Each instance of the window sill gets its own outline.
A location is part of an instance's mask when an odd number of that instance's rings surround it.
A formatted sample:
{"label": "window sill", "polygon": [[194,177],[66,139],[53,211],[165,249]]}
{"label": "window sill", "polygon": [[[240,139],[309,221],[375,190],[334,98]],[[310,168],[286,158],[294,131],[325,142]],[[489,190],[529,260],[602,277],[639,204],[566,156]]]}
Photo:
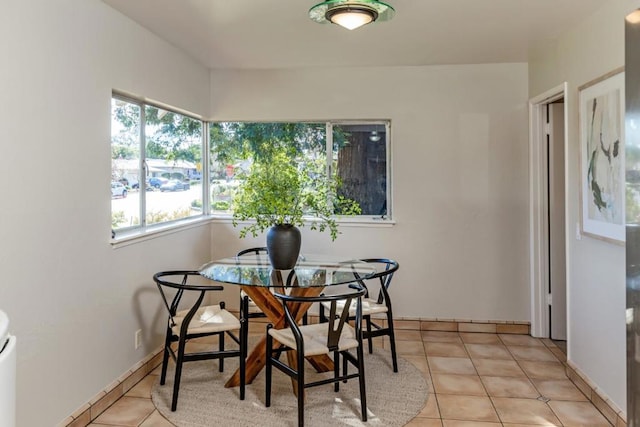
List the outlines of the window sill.
{"label": "window sill", "polygon": [[391,227],[396,224],[395,220],[378,217],[364,217],[360,218],[339,218],[338,222],[340,226],[351,227],[369,227],[373,226],[378,227]]}
{"label": "window sill", "polygon": [[[336,219],[340,227],[391,227],[396,224],[395,220],[387,219],[383,219],[379,217],[340,217]],[[215,214],[210,217],[212,223],[231,223],[233,218],[229,215],[219,214]],[[238,224],[248,224],[254,221],[239,221]],[[305,221],[305,223],[309,223],[313,220],[311,219]]]}
{"label": "window sill", "polygon": [[[201,217],[194,219],[189,219],[165,225],[161,225],[150,227],[145,230],[133,230],[129,232],[124,231],[120,232],[120,236],[110,240],[111,245],[114,249],[161,237],[204,225],[211,223],[232,223],[232,216],[222,215],[212,215],[205,217]],[[340,227],[382,227],[382,228],[395,226],[396,222],[393,220],[369,217],[362,217],[358,218],[338,218],[337,220]],[[249,223],[249,221],[239,223]]]}
{"label": "window sill", "polygon": [[125,231],[121,231],[119,236],[109,241],[113,249],[130,245],[168,235],[183,231],[189,229],[203,226],[209,224],[211,221],[211,217],[197,217],[174,222],[169,224],[152,226],[144,230],[136,229],[129,232]]}

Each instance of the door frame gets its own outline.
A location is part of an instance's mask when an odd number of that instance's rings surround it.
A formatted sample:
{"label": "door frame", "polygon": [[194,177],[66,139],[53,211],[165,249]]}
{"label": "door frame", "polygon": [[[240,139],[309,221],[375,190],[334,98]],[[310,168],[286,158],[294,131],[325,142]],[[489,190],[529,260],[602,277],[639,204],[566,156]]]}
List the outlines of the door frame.
{"label": "door frame", "polygon": [[[548,178],[545,121],[545,111],[546,105],[562,98],[564,99],[564,175],[565,197],[564,203],[565,217],[565,259],[569,260],[568,252],[569,220],[567,197],[569,193],[568,188],[568,84],[565,82],[529,100],[529,229],[530,251],[529,258],[530,274],[529,278],[531,295],[531,336],[548,338],[550,334],[550,318],[547,299],[549,284],[548,241],[549,226],[547,217],[548,207]],[[570,269],[566,267],[566,289],[568,295],[570,286],[569,273]],[[570,335],[570,325],[567,321],[567,340]],[[567,314],[569,311],[569,298],[567,298]]]}

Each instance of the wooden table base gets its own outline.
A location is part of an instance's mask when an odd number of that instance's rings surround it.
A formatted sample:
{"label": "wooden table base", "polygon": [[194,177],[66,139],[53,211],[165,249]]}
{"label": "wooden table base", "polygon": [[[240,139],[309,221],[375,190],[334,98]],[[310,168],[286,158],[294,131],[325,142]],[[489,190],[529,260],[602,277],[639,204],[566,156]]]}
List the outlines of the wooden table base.
{"label": "wooden table base", "polygon": [[[243,286],[242,289],[266,315],[276,329],[281,329],[285,327],[285,316],[282,302],[273,295],[270,288],[262,286]],[[251,384],[255,378],[264,367],[266,360],[266,337],[263,337],[248,355],[246,362],[246,383]],[[333,360],[327,355],[321,355],[307,358],[318,372],[333,371]],[[309,297],[319,296],[324,287],[293,287],[289,290],[291,295]],[[297,306],[292,314],[298,322],[312,304],[306,303]],[[226,383],[225,388],[240,386],[240,373],[238,368]],[[295,369],[295,352],[288,351],[288,360],[291,367]],[[294,387],[294,392],[297,387],[296,380],[292,380]],[[277,288],[278,291],[283,292],[283,288]]]}

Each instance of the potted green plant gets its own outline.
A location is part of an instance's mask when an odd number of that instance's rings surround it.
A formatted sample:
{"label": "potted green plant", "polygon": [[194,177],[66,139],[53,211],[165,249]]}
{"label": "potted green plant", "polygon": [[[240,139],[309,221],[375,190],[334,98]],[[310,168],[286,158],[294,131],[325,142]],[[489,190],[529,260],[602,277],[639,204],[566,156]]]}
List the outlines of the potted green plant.
{"label": "potted green plant", "polygon": [[301,245],[301,234],[298,228],[307,225],[310,229],[322,232],[328,230],[333,241],[338,237],[338,225],[334,216],[335,206],[340,206],[341,214],[358,214],[361,210],[356,202],[337,195],[339,183],[336,177],[327,177],[325,173],[314,166],[313,161],[304,162],[294,161],[285,149],[277,149],[267,158],[254,161],[246,172],[240,174],[241,183],[233,200],[233,225],[237,226],[240,221],[253,221],[244,225],[240,232],[241,239],[250,233],[254,237],[267,230],[267,246],[272,266],[277,269],[290,269],[296,264]]}

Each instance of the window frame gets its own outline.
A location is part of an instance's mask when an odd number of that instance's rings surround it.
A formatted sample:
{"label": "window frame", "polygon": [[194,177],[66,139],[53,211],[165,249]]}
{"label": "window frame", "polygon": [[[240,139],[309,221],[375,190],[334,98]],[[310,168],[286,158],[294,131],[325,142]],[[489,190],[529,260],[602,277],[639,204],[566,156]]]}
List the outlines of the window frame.
{"label": "window frame", "polygon": [[[136,105],[140,110],[140,127],[138,137],[140,155],[138,161],[140,190],[139,212],[140,224],[118,228],[109,240],[113,247],[124,246],[136,241],[153,238],[160,234],[172,233],[176,231],[199,226],[211,222],[231,222],[233,215],[232,213],[211,210],[211,160],[210,123],[226,122],[222,120],[206,119],[196,114],[159,102],[113,89],[109,102],[116,100]],[[201,153],[202,211],[199,215],[151,224],[147,224],[146,214],[147,202],[146,193],[143,189],[148,171],[147,159],[146,106],[157,108],[196,120],[201,124],[202,134],[200,144]],[[333,138],[333,126],[346,125],[381,125],[385,126],[386,186],[387,214],[383,215],[358,215],[354,216],[336,215],[335,219],[339,224],[357,226],[390,226],[395,224],[393,209],[392,172],[391,119],[356,120],[358,119],[327,120],[261,121],[239,120],[235,122],[256,123],[324,123],[326,131],[326,163],[327,173],[332,174]],[[315,219],[310,216],[304,218],[311,223]],[[113,120],[113,111],[110,106],[110,120]]]}
{"label": "window frame", "polygon": [[[396,224],[393,218],[392,187],[392,163],[391,140],[391,119],[369,119],[365,120],[349,119],[342,119],[340,120],[298,120],[286,121],[282,120],[264,121],[236,120],[209,120],[207,123],[207,129],[209,129],[211,123],[223,123],[227,122],[246,123],[324,123],[326,135],[325,147],[326,155],[326,169],[328,176],[333,172],[332,167],[333,145],[333,127],[337,125],[381,125],[385,126],[386,179],[387,179],[386,188],[387,212],[385,215],[356,215],[352,216],[344,215],[335,215],[336,221],[341,224]],[[224,221],[232,219],[233,213],[224,212],[211,210],[210,204],[208,204],[210,216],[216,220]],[[312,222],[316,219],[311,216],[305,216],[305,221]],[[208,144],[207,154],[211,153],[211,148]],[[207,139],[210,135],[207,131]],[[207,195],[211,194],[210,189]],[[206,171],[210,172],[209,167]]]}
{"label": "window frame", "polygon": [[391,185],[392,181],[391,170],[391,148],[390,144],[391,120],[326,120],[327,128],[327,139],[326,143],[327,159],[327,171],[329,175],[333,173],[332,166],[333,144],[333,129],[335,125],[385,125],[385,145],[386,167],[385,173],[386,175],[386,189],[387,213],[382,215],[370,215],[344,216],[336,216],[337,220],[342,223],[357,222],[368,223],[372,221],[393,222],[393,205],[391,195]]}
{"label": "window frame", "polygon": [[[209,196],[209,167],[202,167],[202,201],[203,205],[202,212],[198,215],[150,224],[147,224],[146,214],[147,214],[146,192],[144,188],[148,171],[147,157],[146,112],[146,107],[152,107],[176,114],[198,121],[201,126],[201,137],[199,145],[201,152],[202,165],[208,165],[209,153],[209,133],[208,122],[198,115],[158,102],[138,97],[119,91],[113,90],[109,101],[117,100],[135,105],[140,109],[140,127],[138,137],[139,158],[138,163],[140,190],[139,208],[138,213],[140,220],[139,224],[116,229],[112,229],[111,244],[118,244],[147,235],[153,234],[204,221],[208,221],[210,217]],[[110,106],[110,120],[113,120],[113,111]],[[109,214],[113,215],[112,207]]]}

